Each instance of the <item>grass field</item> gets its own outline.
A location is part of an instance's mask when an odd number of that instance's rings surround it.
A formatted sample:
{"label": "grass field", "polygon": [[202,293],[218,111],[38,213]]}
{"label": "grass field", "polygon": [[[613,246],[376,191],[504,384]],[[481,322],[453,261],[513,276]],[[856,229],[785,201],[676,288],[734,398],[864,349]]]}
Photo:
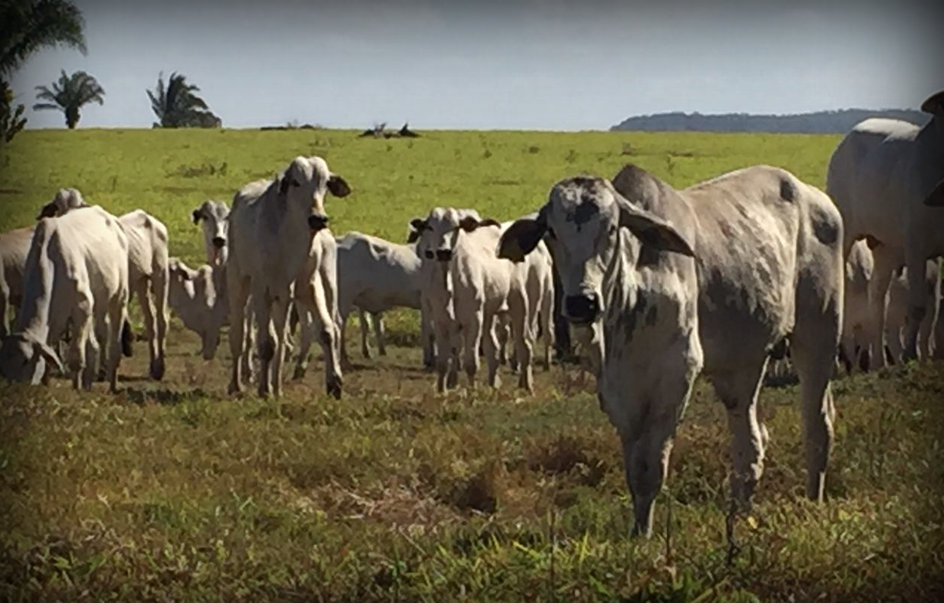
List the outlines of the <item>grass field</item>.
{"label": "grass field", "polygon": [[[414,316],[398,312],[387,325],[395,345],[384,359],[362,360],[352,344],[355,369],[345,374],[345,396],[338,402],[324,396],[319,362],[278,401],[226,398],[228,346],[210,363],[199,359],[197,339],[174,320],[165,382],[148,382],[144,345],[122,363],[119,394],[73,392],[62,379],[45,388],[0,385],[0,600],[476,600],[695,600],[941,600],[944,596],[944,471],[942,454],[944,375],[941,364],[908,365],[836,382],[837,436],[825,506],[806,502],[796,386],[763,389],[760,407],[772,438],[753,513],[736,521],[733,548],[726,540],[728,442],[725,413],[706,383],[700,381],[677,437],[667,488],[658,501],[655,537],[648,541],[629,539],[631,516],[616,435],[597,406],[592,377],[569,364],[538,372],[535,396],[521,396],[506,369],[500,390],[462,388],[445,396],[433,395],[433,376],[422,372]],[[28,224],[59,186],[72,186],[116,214],[141,206],[169,225],[172,253],[194,264],[202,257],[202,238],[189,213],[208,196],[228,201],[245,181],[274,174],[297,154],[320,154],[352,185],[352,196],[326,202],[335,233],[354,229],[403,241],[408,220],[435,205],[470,206],[501,221],[537,208],[554,180],[581,172],[611,175],[626,162],[637,163],[680,187],[755,162],[782,166],[822,187],[826,163],[838,136],[495,132],[428,132],[421,139],[368,140],[348,131],[25,131],[0,152],[0,231]]]}

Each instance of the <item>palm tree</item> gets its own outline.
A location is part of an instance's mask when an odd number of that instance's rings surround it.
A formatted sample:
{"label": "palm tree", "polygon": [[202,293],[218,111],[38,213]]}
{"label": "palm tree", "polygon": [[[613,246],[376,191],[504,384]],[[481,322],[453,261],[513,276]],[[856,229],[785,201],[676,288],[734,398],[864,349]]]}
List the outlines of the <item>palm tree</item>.
{"label": "palm tree", "polygon": [[66,0],[0,0],[0,63],[0,76],[8,76],[21,65],[31,55],[42,48],[63,45],[78,49],[84,54],[86,49],[83,31],[84,21],[80,12],[72,3]]}
{"label": "palm tree", "polygon": [[160,121],[154,127],[216,127],[220,126],[220,120],[209,109],[205,101],[195,94],[200,90],[197,86],[186,82],[186,76],[173,72],[165,85],[161,72],[155,91],[146,90],[151,103],[152,109]]}
{"label": "palm tree", "polygon": [[45,86],[37,86],[38,93],[35,98],[51,102],[38,103],[33,106],[34,110],[46,109],[61,110],[65,115],[66,124],[69,129],[74,129],[80,118],[80,109],[83,105],[93,102],[103,105],[105,92],[94,77],[83,71],[78,71],[68,76],[63,69],[59,81],[52,83],[52,89]]}

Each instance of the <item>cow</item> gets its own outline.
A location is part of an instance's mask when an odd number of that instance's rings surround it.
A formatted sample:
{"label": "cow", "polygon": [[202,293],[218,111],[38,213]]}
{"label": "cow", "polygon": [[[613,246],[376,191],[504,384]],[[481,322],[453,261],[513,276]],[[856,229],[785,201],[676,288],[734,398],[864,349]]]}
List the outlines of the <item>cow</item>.
{"label": "cow", "polygon": [[35,228],[26,264],[23,297],[12,333],[4,337],[0,349],[0,368],[7,379],[37,384],[44,380],[48,363],[65,372],[53,347],[62,337],[68,324],[72,330],[68,363],[74,388],[91,389],[102,345],[106,348],[106,371],[112,392],[117,391],[117,372],[122,350],[124,329],[128,296],[128,239],[119,221],[96,205],[56,218],[41,218]]}
{"label": "cow", "polygon": [[[230,319],[230,344],[232,355],[232,375],[228,390],[232,395],[242,392],[243,357],[246,352],[246,302],[251,298],[256,324],[260,362],[258,392],[260,396],[281,395],[282,376],[289,305],[294,301],[305,325],[302,330],[302,349],[306,349],[306,338],[317,332],[326,358],[325,382],[328,393],[337,398],[341,396],[342,377],[339,362],[339,341],[336,266],[336,242],[327,226],[328,218],[324,209],[324,197],[328,191],[338,197],[346,197],[351,189],[342,177],[331,172],[323,158],[297,156],[275,179],[255,181],[236,192],[228,219],[229,255],[227,262],[227,290]],[[303,370],[306,359],[299,355],[299,367]]]}
{"label": "cow", "polygon": [[428,320],[421,309],[422,263],[415,251],[415,246],[399,244],[358,232],[350,232],[337,238],[338,288],[338,301],[342,330],[341,349],[342,357],[347,362],[344,334],[344,325],[355,306],[360,313],[362,352],[365,357],[371,357],[367,341],[367,323],[365,313],[369,313],[373,320],[379,354],[385,354],[382,313],[396,307],[405,307],[421,310],[420,327],[424,365],[431,366],[433,361],[432,335]]}
{"label": "cow", "polygon": [[226,285],[225,266],[215,266],[204,264],[195,269],[190,268],[178,258],[172,257],[169,261],[169,306],[179,316],[185,327],[197,333],[201,339],[201,355],[206,360],[213,359],[219,344],[221,328],[228,324],[229,313],[226,301],[225,291]]}
{"label": "cow", "polygon": [[17,307],[22,299],[22,295],[25,265],[34,229],[33,227],[24,227],[5,232],[0,234],[0,337],[8,334],[10,327],[10,310]]}
{"label": "cow", "polygon": [[532,325],[535,321],[529,313],[537,300],[529,300],[527,283],[533,264],[543,262],[550,266],[548,250],[541,244],[533,260],[520,264],[507,262],[496,255],[502,225],[491,219],[482,219],[475,210],[436,207],[431,210],[425,219],[416,218],[411,221],[411,228],[419,233],[416,249],[425,265],[427,283],[422,290],[433,321],[436,347],[437,391],[442,393],[457,383],[459,355],[461,348],[463,365],[472,386],[479,367],[479,348],[481,342],[488,369],[487,383],[498,388],[499,347],[495,327],[496,318],[503,312],[508,312],[519,368],[518,386],[533,392],[532,351],[534,335]]}
{"label": "cow", "polygon": [[[916,359],[920,324],[927,313],[936,311],[928,306],[923,284],[926,261],[944,253],[944,213],[932,207],[941,195],[944,177],[944,90],[926,99],[920,108],[932,117],[923,127],[899,120],[871,118],[857,124],[840,143],[830,158],[826,190],[841,212],[845,225],[844,249],[847,256],[854,241],[867,237],[873,238],[874,275],[870,283],[870,300],[883,299],[895,270],[902,265],[907,266],[909,306],[903,353],[904,360]],[[885,343],[885,305],[873,303],[871,323],[872,350],[883,350]],[[872,353],[871,367],[886,366],[885,354]]]}
{"label": "cow", "polygon": [[204,237],[206,260],[209,265],[216,266],[225,264],[228,252],[227,243],[227,234],[229,209],[225,203],[213,200],[208,200],[192,211],[192,219],[194,223],[201,226]]}
{"label": "cow", "polygon": [[653,503],[665,479],[674,432],[687,403],[695,376],[703,369],[726,408],[733,437],[732,499],[739,509],[747,509],[762,472],[767,433],[757,416],[757,398],[769,356],[779,356],[789,337],[791,361],[800,379],[807,466],[807,496],[817,500],[824,499],[826,469],[833,436],[834,409],[829,384],[838,343],[843,299],[842,220],[828,196],[784,170],[768,166],[747,167],[679,191],[639,167],[627,165],[610,181],[597,177],[570,178],[555,184],[537,218],[518,221],[502,235],[499,256],[518,261],[548,233],[554,238],[556,265],[564,291],[564,314],[589,350],[601,406],[621,436],[627,482],[634,501],[634,534],[651,534]]}
{"label": "cow", "polygon": [[[162,380],[165,370],[165,355],[168,315],[168,259],[169,238],[166,226],[160,221],[143,210],[138,209],[119,216],[118,221],[125,231],[128,243],[128,275],[131,294],[136,295],[142,312],[149,349],[150,361],[149,372],[151,379]],[[88,207],[80,192],[72,187],[59,190],[51,201],[41,209],[39,217],[62,216],[74,209]]]}

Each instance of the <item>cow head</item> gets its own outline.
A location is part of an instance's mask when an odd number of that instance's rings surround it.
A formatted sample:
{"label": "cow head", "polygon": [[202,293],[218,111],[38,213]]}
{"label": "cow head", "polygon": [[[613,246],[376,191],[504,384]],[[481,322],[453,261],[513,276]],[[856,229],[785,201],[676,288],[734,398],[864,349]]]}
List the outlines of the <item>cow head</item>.
{"label": "cow head", "polygon": [[604,277],[624,245],[630,244],[630,239],[620,233],[624,228],[636,237],[635,250],[638,257],[642,245],[693,256],[692,247],[675,228],[659,217],[631,203],[618,192],[608,180],[595,177],[577,177],[560,181],[552,187],[548,200],[536,217],[518,220],[505,231],[499,243],[499,257],[520,261],[537,246],[546,233],[554,239],[555,263],[562,282],[564,297],[564,316],[575,325],[588,325],[594,323],[602,317],[605,308]]}
{"label": "cow head", "polygon": [[410,222],[410,235],[408,242],[416,242],[416,251],[421,259],[448,262],[452,259],[461,232],[474,232],[478,227],[499,226],[498,222],[492,219],[482,219],[475,210],[446,208],[437,207],[432,209],[425,219],[415,218]]}
{"label": "cow head", "polygon": [[27,333],[20,333],[6,336],[0,345],[0,372],[6,379],[16,382],[27,382],[35,385],[41,383],[46,367],[46,361],[57,367],[60,372],[65,372],[56,352],[47,343],[38,340]]}
{"label": "cow head", "polygon": [[295,158],[278,178],[276,182],[280,196],[284,197],[287,205],[307,213],[309,226],[315,233],[327,226],[328,218],[324,206],[325,195],[329,191],[336,197],[346,197],[350,192],[350,187],[342,177],[330,171],[324,159],[316,156],[306,157],[299,156]]}
{"label": "cow head", "polygon": [[211,265],[221,265],[226,262],[228,249],[228,221],[229,209],[225,203],[212,200],[208,200],[192,212],[193,223],[201,226],[204,234],[207,262]]}
{"label": "cow head", "polygon": [[63,188],[58,191],[50,202],[42,207],[36,219],[39,220],[43,218],[58,217],[63,215],[73,209],[88,206],[81,194],[76,188]]}

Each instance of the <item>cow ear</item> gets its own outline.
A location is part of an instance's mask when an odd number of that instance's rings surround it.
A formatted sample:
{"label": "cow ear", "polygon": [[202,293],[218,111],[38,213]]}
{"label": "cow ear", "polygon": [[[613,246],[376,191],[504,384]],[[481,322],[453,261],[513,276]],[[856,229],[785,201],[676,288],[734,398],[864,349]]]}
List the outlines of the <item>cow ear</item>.
{"label": "cow ear", "polygon": [[290,176],[286,173],[279,177],[278,179],[279,195],[286,195],[288,191]]}
{"label": "cow ear", "polygon": [[925,205],[931,207],[937,207],[944,208],[944,179],[941,179],[936,186],[928,196],[924,202]]}
{"label": "cow ear", "polygon": [[938,116],[944,117],[944,91],[939,91],[931,96],[922,103],[921,108],[923,112]]}
{"label": "cow ear", "polygon": [[200,221],[202,217],[202,213],[200,209],[197,209],[192,212],[192,219],[194,224],[199,224]]}
{"label": "cow ear", "polygon": [[50,202],[43,206],[38,214],[36,219],[39,220],[45,218],[55,217],[57,212],[56,207],[54,203]]}
{"label": "cow ear", "polygon": [[634,206],[620,195],[617,199],[619,206],[619,225],[628,229],[646,245],[662,250],[674,252],[689,256],[694,258],[694,252],[690,243],[670,224],[654,214]]}
{"label": "cow ear", "polygon": [[350,187],[344,178],[333,173],[328,180],[327,185],[330,192],[335,196],[341,198],[348,196],[351,191]]}
{"label": "cow ear", "polygon": [[34,349],[35,353],[41,355],[48,362],[56,367],[60,373],[65,373],[65,370],[57,354],[46,342],[34,341]]}
{"label": "cow ear", "polygon": [[499,242],[498,257],[516,262],[522,262],[526,255],[535,249],[542,239],[547,229],[545,221],[538,219],[523,218],[515,221],[502,235]]}

